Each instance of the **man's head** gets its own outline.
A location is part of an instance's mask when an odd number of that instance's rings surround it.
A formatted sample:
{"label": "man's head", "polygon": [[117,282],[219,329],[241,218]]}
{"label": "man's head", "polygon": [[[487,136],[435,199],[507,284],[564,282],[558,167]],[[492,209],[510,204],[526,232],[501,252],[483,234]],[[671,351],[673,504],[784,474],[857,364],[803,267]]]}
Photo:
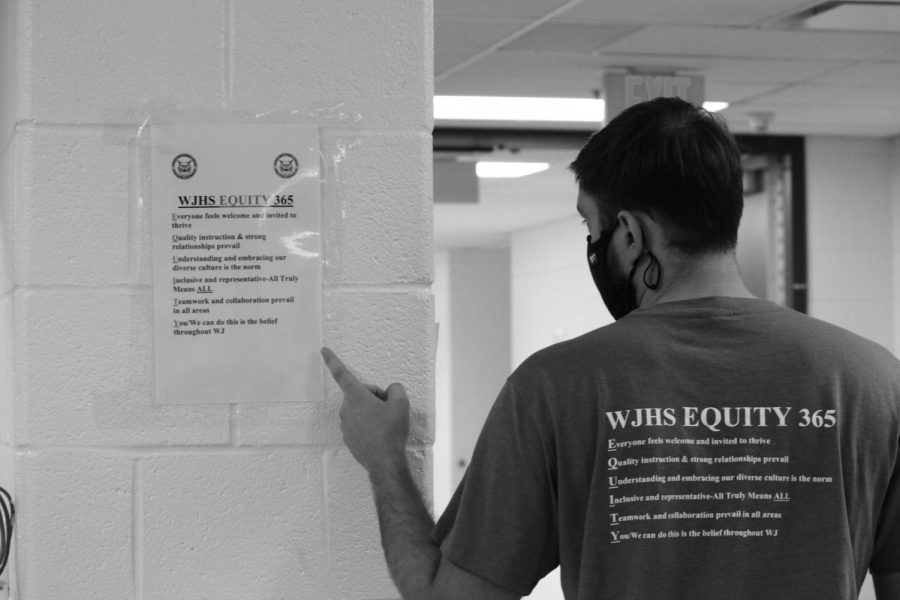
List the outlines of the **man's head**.
{"label": "man's head", "polygon": [[733,137],[719,118],[680,99],[660,98],[628,108],[591,137],[570,166],[582,191],[597,201],[607,223],[613,223],[619,211],[643,212],[656,220],[665,228],[666,244],[688,254],[730,251],[734,248],[743,207],[742,178],[739,149]]}

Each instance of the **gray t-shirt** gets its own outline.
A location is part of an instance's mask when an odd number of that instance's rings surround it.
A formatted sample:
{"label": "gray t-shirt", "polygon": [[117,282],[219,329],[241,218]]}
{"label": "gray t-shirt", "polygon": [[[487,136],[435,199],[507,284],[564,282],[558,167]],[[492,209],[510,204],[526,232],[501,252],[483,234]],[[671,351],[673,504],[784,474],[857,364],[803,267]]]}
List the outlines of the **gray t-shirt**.
{"label": "gray t-shirt", "polygon": [[900,571],[900,363],[885,349],[847,331],[759,299],[704,298],[640,309],[611,325],[536,353],[511,375],[491,411],[466,474],[433,534],[445,556],[459,567],[524,596],[558,563],[566,599],[856,599],[867,569],[884,574]]}

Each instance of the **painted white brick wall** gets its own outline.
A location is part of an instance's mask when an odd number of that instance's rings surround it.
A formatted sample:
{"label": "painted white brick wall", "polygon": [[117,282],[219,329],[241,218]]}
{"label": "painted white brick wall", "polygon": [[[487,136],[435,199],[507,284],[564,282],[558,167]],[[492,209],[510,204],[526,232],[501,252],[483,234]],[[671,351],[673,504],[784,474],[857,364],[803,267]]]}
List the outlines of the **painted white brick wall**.
{"label": "painted white brick wall", "polygon": [[150,112],[186,117],[278,115],[320,126],[324,262],[323,337],[364,377],[405,382],[415,410],[410,455],[415,473],[429,497],[434,414],[431,190],[432,2],[326,0],[257,2],[97,0],[87,3],[11,0],[0,4],[2,110],[0,124],[0,486],[16,488],[19,512],[14,589],[17,600],[210,598],[225,599],[383,599],[397,596],[384,564],[367,477],[341,444],[337,411],[340,393],[329,379],[321,396],[303,403],[155,407],[152,352],[151,228],[149,199],[141,196],[143,160],[134,136]]}
{"label": "painted white brick wall", "polygon": [[129,283],[130,208],[134,203],[125,201],[129,196],[129,154],[127,145],[109,143],[104,127],[29,125],[20,125],[16,141],[17,166],[16,238],[16,278],[19,285],[82,285],[94,286]]}
{"label": "painted white brick wall", "polygon": [[17,490],[16,556],[18,564],[16,597],[20,600],[50,598],[131,598],[133,591],[132,558],[133,546],[132,511],[133,459],[101,452],[42,449],[19,451],[16,462]]}
{"label": "painted white brick wall", "polygon": [[[11,295],[14,285],[12,209],[11,201],[13,186],[14,158],[12,138],[16,118],[12,91],[14,82],[14,64],[13,47],[14,15],[11,3],[4,2],[0,4],[0,405],[9,405],[11,390],[11,313],[12,309]],[[6,420],[0,424],[0,434],[9,430],[10,422]],[[7,435],[1,435],[0,444],[8,444]]]}
{"label": "painted white brick wall", "polygon": [[422,283],[431,281],[433,256],[432,242],[431,173],[431,134],[379,135],[365,135],[354,133],[323,137],[322,144],[324,174],[323,197],[325,208],[323,227],[331,229],[334,235],[325,238],[324,250],[327,268],[324,274],[326,285],[356,284],[380,284],[394,282]]}
{"label": "painted white brick wall", "polygon": [[229,444],[229,405],[160,406],[154,405],[152,325],[152,299],[148,290],[125,288],[66,288],[53,286],[48,289],[22,287],[16,291],[15,379],[17,391],[14,409],[17,443],[38,446],[75,445],[173,445]]}
{"label": "painted white brick wall", "polygon": [[233,95],[230,101],[236,110],[258,111],[262,94],[266,111],[299,110],[313,113],[325,126],[430,132],[432,115],[432,31],[431,2],[418,0],[340,0],[305,2],[290,0],[270,0],[265,2],[235,2],[227,11],[227,25],[234,29],[227,51],[234,56],[225,81],[230,79]]}
{"label": "painted white brick wall", "polygon": [[[13,359],[13,303],[11,294],[0,295],[0,448],[11,449],[14,441],[13,436]],[[0,485],[9,491],[13,481],[5,476],[12,473],[0,473]]]}
{"label": "painted white brick wall", "polygon": [[[23,97],[23,117],[49,123],[97,125],[138,113],[147,104],[164,104],[179,108],[204,110],[223,107],[223,72],[228,64],[223,54],[223,28],[229,3],[221,0],[198,0],[187,3],[170,0],[148,2],[109,0],[93,0],[89,3],[52,1],[16,0],[24,30],[19,31],[19,60],[24,67],[24,77],[19,92]],[[269,81],[259,91],[258,99],[263,98],[275,82]]]}
{"label": "painted white brick wall", "polygon": [[290,589],[290,598],[312,599],[320,597],[324,581],[328,528],[322,485],[321,450],[314,448],[300,448],[294,451],[260,452],[245,454],[172,455],[143,459],[139,467],[143,489],[140,519],[143,541],[141,557],[145,598],[213,598],[225,600],[241,600],[246,597],[269,598],[285,596]]}
{"label": "painted white brick wall", "polygon": [[[14,184],[14,153],[13,134],[17,117],[16,97],[14,93],[16,61],[14,51],[15,11],[11,2],[0,2],[0,486],[15,496],[15,464],[12,409],[13,401],[13,291],[15,284],[14,272],[12,199]],[[17,562],[13,554],[2,578],[5,582],[11,580],[10,574],[15,571]]]}

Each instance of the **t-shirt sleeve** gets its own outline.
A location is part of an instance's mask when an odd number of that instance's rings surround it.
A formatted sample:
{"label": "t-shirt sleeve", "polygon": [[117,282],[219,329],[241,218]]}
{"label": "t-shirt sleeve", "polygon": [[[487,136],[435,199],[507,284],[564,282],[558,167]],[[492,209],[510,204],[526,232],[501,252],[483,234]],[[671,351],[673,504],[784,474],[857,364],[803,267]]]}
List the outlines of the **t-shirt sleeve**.
{"label": "t-shirt sleeve", "polygon": [[440,545],[443,556],[459,567],[509,591],[525,596],[529,594],[540,579],[558,565],[558,518],[554,453],[551,438],[552,427],[533,399],[519,394],[508,380],[491,410],[477,442],[470,465],[451,501],[432,533],[433,539]]}
{"label": "t-shirt sleeve", "polygon": [[898,449],[895,453],[895,461],[894,470],[879,518],[872,558],[870,562],[870,569],[873,574],[884,575],[900,572],[900,440],[898,440]]}

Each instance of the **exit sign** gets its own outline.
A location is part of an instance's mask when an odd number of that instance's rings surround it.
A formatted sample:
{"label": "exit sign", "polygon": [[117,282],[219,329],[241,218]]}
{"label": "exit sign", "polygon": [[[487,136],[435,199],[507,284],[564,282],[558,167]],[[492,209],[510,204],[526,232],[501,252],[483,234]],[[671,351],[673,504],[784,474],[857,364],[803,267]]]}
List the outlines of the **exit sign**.
{"label": "exit sign", "polygon": [[705,99],[705,78],[701,75],[678,75],[670,73],[620,73],[610,72],[603,75],[603,87],[607,122],[632,105],[659,97],[679,97],[697,106],[701,106]]}

